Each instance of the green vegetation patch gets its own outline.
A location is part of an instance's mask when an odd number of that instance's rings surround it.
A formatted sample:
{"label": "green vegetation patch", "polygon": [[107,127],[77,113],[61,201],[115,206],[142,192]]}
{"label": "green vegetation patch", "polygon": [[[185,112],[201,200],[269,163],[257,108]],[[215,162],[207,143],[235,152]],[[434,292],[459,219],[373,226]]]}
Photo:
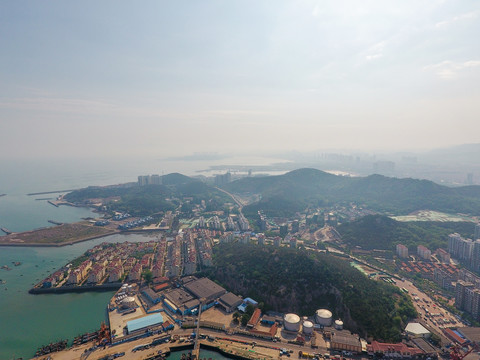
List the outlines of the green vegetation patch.
{"label": "green vegetation patch", "polygon": [[224,204],[231,201],[230,197],[221,191],[202,182],[177,173],[162,176],[162,185],[153,185],[139,186],[136,184],[131,184],[124,186],[90,187],[73,191],[65,195],[65,200],[80,205],[89,205],[91,199],[102,199],[108,211],[127,212],[134,216],[144,216],[162,212],[174,210],[186,197],[190,200],[184,202],[184,207],[183,211],[191,213],[192,206],[200,204],[204,200],[206,204],[207,211],[219,210],[223,209]]}
{"label": "green vegetation patch", "polygon": [[474,230],[474,224],[470,222],[431,222],[427,221],[407,222],[400,222],[385,216],[379,215],[369,215],[351,222],[342,224],[337,229],[341,235],[344,242],[352,246],[359,246],[365,249],[371,249],[394,250],[397,244],[402,244],[416,251],[417,245],[423,245],[432,250],[439,248],[446,248],[449,234],[456,232],[465,237],[471,237]]}
{"label": "green vegetation patch", "polygon": [[343,203],[347,204],[352,202],[363,205],[373,210],[400,215],[426,209],[447,212],[455,212],[475,214],[480,213],[480,186],[473,186],[454,188],[443,186],[427,180],[388,178],[380,175],[354,178],[337,176],[314,169],[299,169],[283,175],[257,178],[246,178],[235,181],[224,186],[228,191],[236,193],[252,193],[261,194],[261,199],[257,202],[245,207],[245,212],[250,216],[255,216],[258,210],[264,210],[269,216],[291,216],[299,209],[303,210],[307,207],[320,207]]}
{"label": "green vegetation patch", "polygon": [[335,318],[341,318],[350,330],[379,339],[396,341],[400,339],[402,329],[409,319],[415,317],[416,313],[410,300],[397,288],[388,284],[371,280],[357,270],[352,268],[348,261],[320,253],[283,248],[237,244],[222,244],[214,248],[214,266],[208,269],[206,274],[212,279],[217,281],[234,293],[249,296],[264,304],[265,309],[270,309],[281,312],[294,312],[302,316],[312,316],[318,308],[329,308],[333,313]]}

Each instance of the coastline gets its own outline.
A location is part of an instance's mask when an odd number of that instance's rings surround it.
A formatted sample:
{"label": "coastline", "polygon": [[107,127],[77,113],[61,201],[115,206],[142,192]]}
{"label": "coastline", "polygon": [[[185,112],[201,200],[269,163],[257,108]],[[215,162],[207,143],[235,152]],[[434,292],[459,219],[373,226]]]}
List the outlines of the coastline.
{"label": "coastline", "polygon": [[[117,230],[112,230],[111,232],[92,236],[61,243],[55,244],[57,243],[22,243],[18,242],[12,243],[7,243],[1,242],[2,235],[0,237],[0,247],[6,247],[10,246],[19,247],[59,247],[68,246],[87,241],[109,236],[117,234],[138,234],[153,233],[161,231],[165,231],[165,229],[138,229],[136,230],[125,230],[121,231]],[[43,229],[32,230],[32,231],[43,230]],[[16,234],[23,234],[21,233],[13,233]],[[3,236],[8,236],[7,234]]]}
{"label": "coastline", "polygon": [[[0,242],[0,246],[28,247],[61,247],[65,246],[74,245],[74,244],[108,236],[121,233],[123,233],[117,230],[113,230],[107,233],[95,235],[66,242],[60,243],[40,243],[14,242],[10,243]],[[34,231],[44,230],[43,229],[39,229],[37,230],[31,230]],[[23,234],[21,233],[14,233],[17,234]],[[7,236],[9,235],[4,235]],[[1,236],[0,239],[1,241]]]}
{"label": "coastline", "polygon": [[68,286],[56,288],[33,288],[28,291],[29,294],[37,295],[42,294],[58,294],[71,293],[94,292],[103,292],[117,290],[122,286],[122,283],[109,283],[107,284],[98,285],[80,286]]}

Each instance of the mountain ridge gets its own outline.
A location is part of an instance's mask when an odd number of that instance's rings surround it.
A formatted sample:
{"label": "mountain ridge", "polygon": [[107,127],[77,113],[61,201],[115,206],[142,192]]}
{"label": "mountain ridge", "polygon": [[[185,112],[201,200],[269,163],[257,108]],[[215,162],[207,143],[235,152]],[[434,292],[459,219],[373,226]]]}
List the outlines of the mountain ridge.
{"label": "mountain ridge", "polygon": [[[292,209],[282,209],[282,213],[292,215],[301,208],[305,209],[309,206],[320,207],[334,204],[351,202],[363,204],[372,209],[380,212],[396,214],[406,214],[413,211],[426,209],[447,212],[480,213],[480,186],[473,186],[453,188],[440,185],[428,180],[407,178],[392,178],[376,174],[365,177],[349,177],[333,175],[320,170],[309,168],[305,168],[292,171],[283,175],[264,177],[240,179],[224,185],[223,188],[233,193],[258,193],[262,195],[260,200],[245,207],[245,211],[249,216],[254,216],[258,210],[266,210],[261,207],[272,203],[292,202]],[[276,215],[271,206],[265,206],[272,216]]]}

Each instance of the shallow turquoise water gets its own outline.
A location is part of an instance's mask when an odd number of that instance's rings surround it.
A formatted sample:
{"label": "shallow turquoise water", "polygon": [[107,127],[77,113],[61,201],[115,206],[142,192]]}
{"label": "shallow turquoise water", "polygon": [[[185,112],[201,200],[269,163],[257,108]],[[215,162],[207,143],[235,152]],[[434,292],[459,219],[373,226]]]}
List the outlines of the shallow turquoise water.
{"label": "shallow turquoise water", "polygon": [[[29,358],[39,346],[61,339],[71,339],[78,334],[98,329],[101,321],[105,319],[105,307],[112,293],[94,293],[29,296],[28,291],[34,283],[105,239],[97,239],[60,248],[26,248],[0,247],[0,266],[8,264],[12,271],[0,270],[0,278],[7,281],[7,285],[0,285],[0,359],[10,359],[14,356]],[[75,222],[84,217],[96,216],[89,209],[66,207],[57,208],[38,198],[55,198],[58,194],[27,196],[26,193],[74,189],[94,185],[105,185],[136,181],[138,175],[147,174],[178,172],[188,175],[196,175],[196,170],[206,169],[211,165],[220,165],[231,160],[222,159],[216,162],[208,161],[169,161],[157,159],[142,159],[136,158],[132,161],[123,158],[110,160],[100,159],[46,159],[12,160],[0,159],[0,194],[8,194],[0,198],[0,226],[16,232],[32,230],[41,227],[53,226],[47,220],[62,222]],[[113,242],[122,241],[143,241],[140,235],[115,235],[106,239]],[[213,352],[204,356],[202,350],[202,358],[226,359]],[[231,163],[248,164],[253,160],[237,160]],[[19,261],[23,264],[17,267],[13,266],[13,261]],[[176,359],[173,353],[171,359]]]}
{"label": "shallow turquoise water", "polygon": [[[9,359],[14,356],[27,358],[31,357],[39,346],[61,339],[67,339],[72,340],[75,335],[100,328],[101,321],[105,320],[106,306],[113,292],[98,293],[31,295],[27,293],[32,285],[71,260],[80,255],[90,248],[104,241],[112,242],[135,241],[147,241],[151,238],[135,234],[128,235],[115,235],[59,248],[11,247],[0,247],[0,266],[7,265],[12,269],[9,271],[0,269],[0,279],[7,280],[6,284],[0,286],[0,359]],[[17,267],[12,264],[17,260],[23,264]]]}

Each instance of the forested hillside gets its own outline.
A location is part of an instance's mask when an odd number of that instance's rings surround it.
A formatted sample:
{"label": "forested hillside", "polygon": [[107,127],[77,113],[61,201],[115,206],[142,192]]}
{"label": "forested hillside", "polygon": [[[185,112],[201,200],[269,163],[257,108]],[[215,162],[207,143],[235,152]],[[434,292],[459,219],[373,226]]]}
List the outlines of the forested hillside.
{"label": "forested hillside", "polygon": [[139,186],[135,184],[128,186],[90,187],[73,191],[65,196],[65,200],[78,204],[88,204],[90,199],[102,199],[109,210],[116,211],[128,212],[134,215],[142,216],[164,211],[172,210],[179,205],[181,200],[186,197],[192,198],[192,204],[200,204],[204,199],[208,210],[221,210],[226,202],[232,202],[231,198],[221,191],[198,180],[176,173],[166,175],[162,176],[162,185],[151,185]]}
{"label": "forested hillside", "polygon": [[388,178],[380,175],[373,175],[366,177],[347,177],[337,176],[314,169],[300,169],[278,176],[240,179],[224,186],[228,191],[238,193],[256,193],[261,194],[261,200],[245,207],[244,211],[246,215],[255,216],[258,210],[264,210],[267,215],[274,216],[288,216],[309,206],[320,207],[353,202],[364,205],[373,210],[395,214],[407,214],[414,211],[425,209],[441,211],[450,213],[457,212],[476,214],[480,213],[480,186],[473,186],[454,188],[443,186],[427,180]]}
{"label": "forested hillside", "polygon": [[313,315],[316,310],[324,307],[330,309],[336,318],[341,318],[350,330],[379,339],[395,341],[399,340],[402,328],[416,313],[410,301],[399,289],[387,284],[369,279],[357,270],[351,267],[348,261],[324,254],[277,247],[234,244],[221,244],[214,247],[214,266],[205,272],[212,280],[216,280],[228,289],[236,293],[251,297],[264,304],[267,309],[283,312],[294,312],[300,315]]}
{"label": "forested hillside", "polygon": [[447,249],[448,237],[449,234],[456,232],[465,237],[472,237],[474,229],[474,224],[470,222],[429,222],[425,221],[411,222],[400,222],[385,216],[377,215],[369,215],[352,222],[341,224],[337,229],[341,235],[344,242],[352,246],[360,246],[365,249],[375,249],[394,250],[396,245],[400,243],[416,251],[416,246],[423,245],[432,250],[439,248]]}

